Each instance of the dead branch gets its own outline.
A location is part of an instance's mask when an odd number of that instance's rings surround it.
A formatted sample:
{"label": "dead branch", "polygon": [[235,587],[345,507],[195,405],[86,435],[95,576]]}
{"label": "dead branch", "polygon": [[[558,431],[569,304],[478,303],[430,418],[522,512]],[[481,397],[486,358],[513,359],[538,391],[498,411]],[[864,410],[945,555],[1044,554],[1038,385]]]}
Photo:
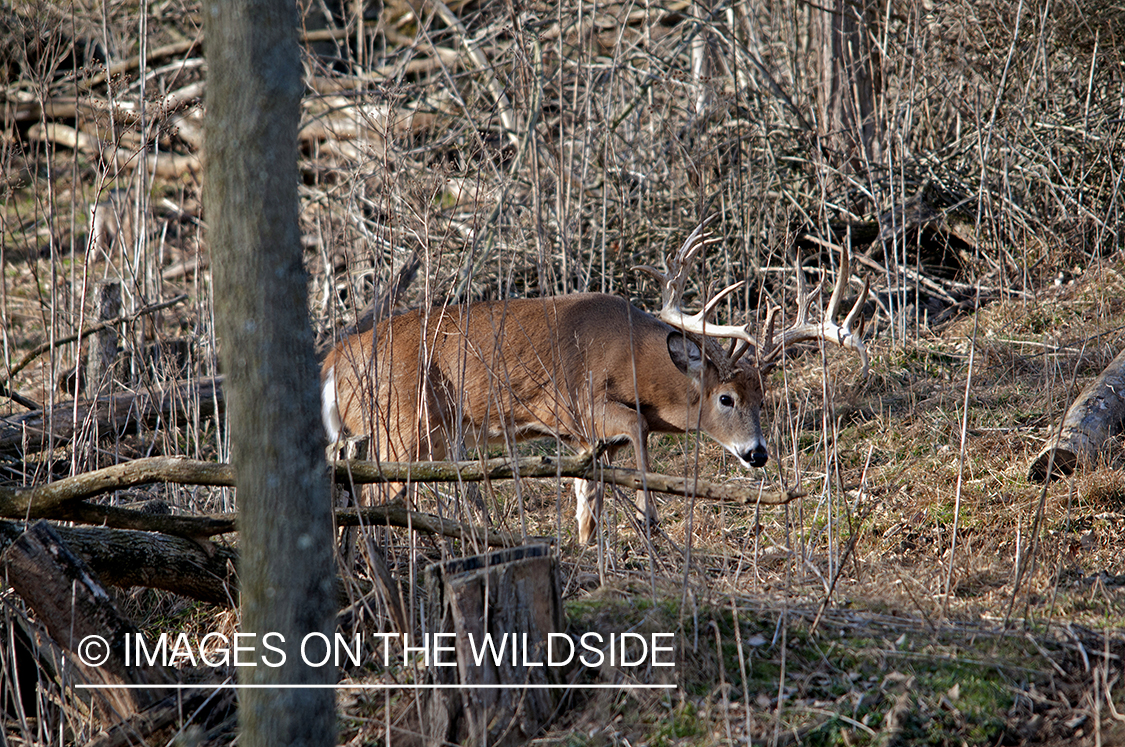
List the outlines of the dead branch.
{"label": "dead branch", "polygon": [[404,463],[377,462],[356,460],[339,462],[336,466],[336,481],[363,484],[390,482],[463,482],[534,477],[577,477],[602,481],[628,488],[744,504],[783,505],[803,495],[801,491],[779,491],[740,481],[722,483],[605,466],[595,462],[589,453],[573,456],[537,456],[512,459],[501,457],[480,461],[451,462],[431,461]]}
{"label": "dead branch", "polygon": [[186,56],[198,45],[203,41],[200,34],[196,38],[166,45],[149,50],[143,59],[139,54],[109,66],[107,70],[99,72],[82,81],[84,87],[89,88],[100,84],[111,78],[139,67],[142,63],[149,64],[160,59],[182,55]]}
{"label": "dead branch", "polygon": [[50,518],[97,526],[160,533],[200,541],[210,537],[237,531],[236,515],[189,515],[155,514],[144,511],[114,506],[107,506],[82,501],[61,506]]}
{"label": "dead branch", "polygon": [[113,490],[156,482],[173,482],[181,484],[234,486],[234,470],[230,465],[194,460],[174,456],[143,458],[84,473],[32,488],[0,489],[0,518],[50,518],[66,503],[95,496]]}
{"label": "dead branch", "polygon": [[[110,143],[103,143],[100,138],[79,130],[54,122],[45,122],[31,126],[28,131],[30,139],[50,142],[101,157],[107,164],[111,164],[122,170],[136,168],[143,162],[137,149],[118,147]],[[198,154],[148,153],[145,169],[163,179],[175,179],[186,173],[198,173],[202,168],[202,160]]]}
{"label": "dead branch", "polygon": [[[150,65],[156,60],[178,56],[186,57],[203,41],[201,33],[195,38],[162,46],[148,51],[144,58],[137,55],[112,65],[106,70],[94,74],[82,81],[84,88],[90,88],[100,84],[111,78],[140,67],[142,63]],[[332,29],[301,32],[301,41],[312,42],[342,38],[351,31],[347,29]]]}
{"label": "dead branch", "polygon": [[[98,505],[84,502],[60,506],[49,518],[117,529],[124,529],[165,534],[205,543],[207,538],[237,531],[238,514],[202,516],[185,516],[153,514],[119,507]],[[475,538],[490,546],[507,547],[522,544],[524,540],[513,535],[451,520],[426,513],[408,509],[399,502],[386,505],[336,510],[336,522],[338,526],[394,526],[459,539]]]}
{"label": "dead branch", "polygon": [[524,544],[527,539],[510,534],[452,520],[430,514],[408,509],[399,502],[387,505],[340,509],[336,509],[336,521],[338,526],[391,526],[411,529],[427,533],[463,540],[474,539],[491,547],[513,547]]}
{"label": "dead branch", "polygon": [[[701,480],[603,466],[593,461],[592,454],[565,457],[543,456],[522,457],[514,460],[502,457],[480,461],[395,463],[354,460],[338,462],[335,467],[335,481],[348,484],[443,482],[467,482],[534,477],[578,477],[599,480],[625,487],[743,504],[782,505],[802,495],[799,491],[776,491],[741,482],[713,483]],[[57,518],[61,508],[67,504],[114,490],[156,482],[168,482],[197,485],[235,486],[235,473],[230,465],[171,456],[138,459],[30,488],[0,488],[0,518]]]}

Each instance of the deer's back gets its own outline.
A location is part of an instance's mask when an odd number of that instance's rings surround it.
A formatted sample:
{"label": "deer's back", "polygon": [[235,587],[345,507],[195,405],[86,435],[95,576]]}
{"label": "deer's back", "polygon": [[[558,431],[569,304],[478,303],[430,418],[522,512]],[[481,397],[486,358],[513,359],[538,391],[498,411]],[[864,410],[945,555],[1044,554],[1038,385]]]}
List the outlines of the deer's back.
{"label": "deer's back", "polygon": [[389,429],[402,431],[405,423],[438,418],[451,425],[457,418],[481,440],[499,440],[501,427],[516,428],[518,437],[556,434],[573,440],[589,429],[598,409],[607,399],[631,403],[646,396],[633,385],[640,378],[649,387],[665,378],[682,387],[685,381],[668,358],[665,339],[672,329],[618,297],[605,294],[576,294],[538,299],[518,299],[414,310],[380,322],[373,330],[344,340],[326,359],[324,372],[334,369],[342,420],[353,433],[369,433],[373,431],[372,411],[390,423]]}

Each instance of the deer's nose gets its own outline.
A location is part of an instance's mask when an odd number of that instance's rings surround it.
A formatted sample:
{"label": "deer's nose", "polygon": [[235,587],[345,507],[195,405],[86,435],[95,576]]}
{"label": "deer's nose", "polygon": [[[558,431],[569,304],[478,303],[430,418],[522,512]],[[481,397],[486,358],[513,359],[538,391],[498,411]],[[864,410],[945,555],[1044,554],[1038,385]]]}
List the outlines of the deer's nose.
{"label": "deer's nose", "polygon": [[768,453],[764,446],[758,445],[751,449],[741,455],[742,459],[751,466],[755,468],[760,468],[765,466],[768,461]]}

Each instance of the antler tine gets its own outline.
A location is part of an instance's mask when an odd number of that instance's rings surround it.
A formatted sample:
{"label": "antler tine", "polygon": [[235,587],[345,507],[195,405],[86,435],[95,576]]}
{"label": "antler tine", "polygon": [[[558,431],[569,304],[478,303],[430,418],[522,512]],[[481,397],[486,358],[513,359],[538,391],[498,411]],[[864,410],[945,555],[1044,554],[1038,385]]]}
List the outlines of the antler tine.
{"label": "antler tine", "polygon": [[[774,348],[774,333],[777,315],[782,309],[778,306],[768,305],[767,308],[765,324],[765,343],[758,350],[758,365],[760,370],[764,373],[768,370],[770,364],[776,357],[776,348]],[[747,352],[744,349],[742,353]]]}
{"label": "antler tine", "polygon": [[847,287],[850,280],[851,268],[851,261],[850,240],[841,252],[841,260],[837,277],[836,285],[830,298],[829,303],[825,310],[825,318],[830,319],[835,318],[844,291]]}
{"label": "antler tine", "polygon": [[865,319],[861,314],[863,308],[869,295],[870,278],[865,276],[863,282],[863,288],[859,296],[846,317],[842,326],[849,330],[858,317],[857,334],[861,331],[865,323]]}
{"label": "antler tine", "polygon": [[[810,312],[815,301],[820,298],[824,283],[823,277],[814,287],[812,292],[807,295],[803,303],[798,302],[798,316],[795,324],[800,325],[807,324]],[[825,319],[829,316],[826,310]]]}
{"label": "antler tine", "polygon": [[750,345],[757,345],[756,341],[747,326],[713,325],[707,323],[706,319],[722,299],[745,285],[745,281],[739,281],[727,287],[706,302],[702,310],[694,314],[687,314],[681,307],[690,264],[702,247],[721,241],[721,237],[715,236],[705,231],[707,225],[717,218],[717,213],[703,220],[692,232],[668,264],[668,272],[662,273],[649,266],[639,266],[635,268],[657,279],[662,286],[662,307],[658,315],[661,320],[684,331],[707,337],[729,338],[742,341]]}
{"label": "antler tine", "polygon": [[793,260],[794,268],[796,272],[797,294],[797,312],[798,316],[797,321],[798,324],[803,323],[806,312],[805,310],[809,299],[807,291],[807,285],[801,267],[801,260],[799,250],[795,249],[795,255]]}
{"label": "antler tine", "polygon": [[704,319],[709,316],[716,306],[727,296],[746,285],[746,281],[742,280],[734,283],[715,294],[705,305],[703,309],[699,313]]}
{"label": "antler tine", "polygon": [[669,271],[663,273],[648,265],[635,266],[633,269],[649,275],[661,284],[663,309],[676,308],[682,299],[687,278],[687,270],[700,247],[716,242],[722,239],[705,232],[705,227],[719,215],[715,214],[705,219],[695,228],[672,258],[666,262]]}
{"label": "antler tine", "polygon": [[[808,311],[813,297],[808,296],[799,263],[797,267],[798,285],[798,308],[796,324],[781,333],[779,339],[775,339],[771,328],[769,333],[766,351],[760,358],[764,365],[772,365],[788,346],[805,340],[820,339],[828,341],[855,352],[861,359],[863,377],[869,373],[869,363],[866,348],[862,339],[863,318],[861,313],[869,291],[869,279],[865,278],[863,291],[841,324],[835,322],[843,295],[850,277],[851,264],[850,249],[844,247],[841,252],[841,261],[836,284],[820,323],[808,322]],[[859,322],[853,331],[852,326],[858,318]]]}

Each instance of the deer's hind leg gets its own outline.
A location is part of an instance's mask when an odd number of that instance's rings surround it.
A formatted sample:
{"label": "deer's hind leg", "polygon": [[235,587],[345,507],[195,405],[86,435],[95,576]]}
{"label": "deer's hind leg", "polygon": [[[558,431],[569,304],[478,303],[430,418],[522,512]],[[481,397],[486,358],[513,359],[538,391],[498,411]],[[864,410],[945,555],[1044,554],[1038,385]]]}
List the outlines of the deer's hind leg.
{"label": "deer's hind leg", "polygon": [[576,499],[576,516],[579,533],[579,540],[582,545],[590,542],[593,536],[602,511],[604,495],[604,484],[598,481],[593,481],[575,477],[574,484]]}

